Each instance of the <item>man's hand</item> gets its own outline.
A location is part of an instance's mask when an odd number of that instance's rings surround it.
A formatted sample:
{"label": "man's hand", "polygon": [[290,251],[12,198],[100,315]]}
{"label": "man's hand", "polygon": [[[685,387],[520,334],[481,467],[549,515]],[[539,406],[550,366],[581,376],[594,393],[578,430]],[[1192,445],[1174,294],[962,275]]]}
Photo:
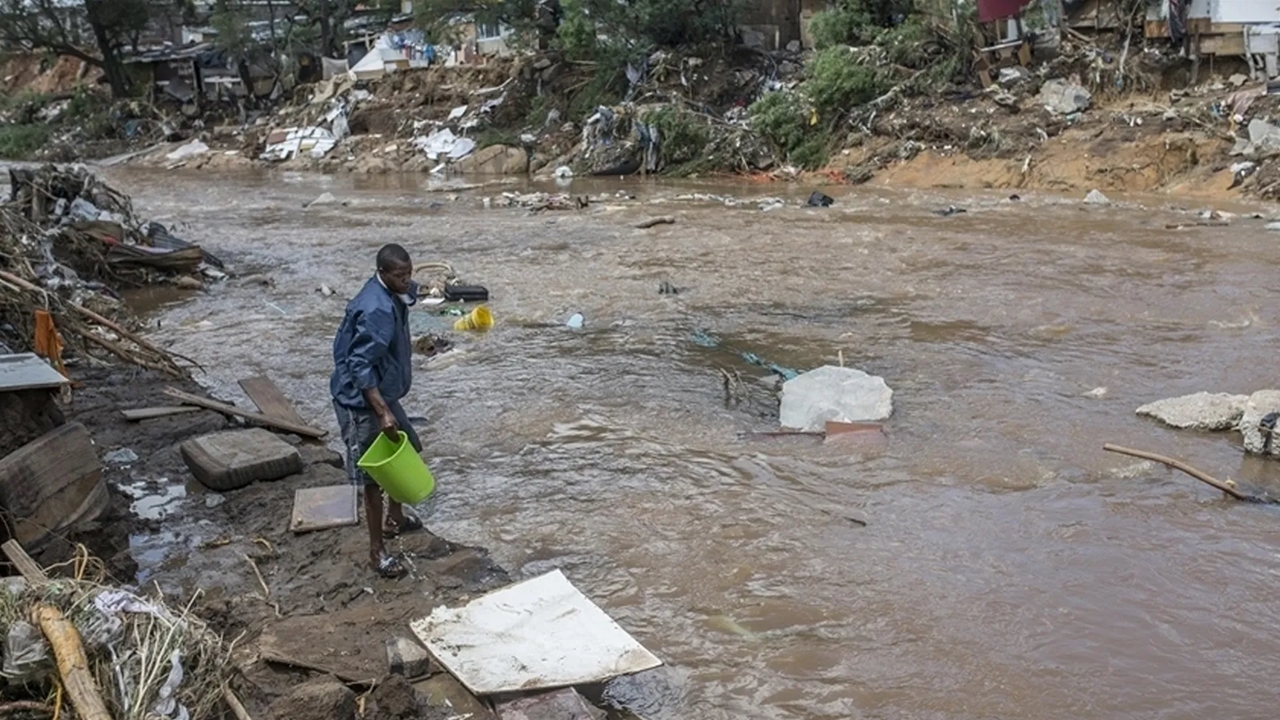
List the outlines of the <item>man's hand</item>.
{"label": "man's hand", "polygon": [[400,429],[394,415],[389,406],[382,397],[378,389],[374,387],[363,390],[363,394],[371,409],[379,421],[381,432],[394,442],[398,442]]}
{"label": "man's hand", "polygon": [[385,408],[377,414],[379,420],[381,431],[390,439],[394,441],[399,441],[399,427],[393,413],[389,409]]}

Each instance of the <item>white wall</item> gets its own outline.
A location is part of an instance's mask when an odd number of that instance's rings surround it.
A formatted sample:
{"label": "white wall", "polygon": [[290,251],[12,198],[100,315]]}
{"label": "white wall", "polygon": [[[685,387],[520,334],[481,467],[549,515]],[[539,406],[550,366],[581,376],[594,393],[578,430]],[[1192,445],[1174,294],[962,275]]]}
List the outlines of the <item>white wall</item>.
{"label": "white wall", "polygon": [[1212,10],[1212,18],[1215,22],[1238,23],[1280,22],[1280,0],[1211,0]]}

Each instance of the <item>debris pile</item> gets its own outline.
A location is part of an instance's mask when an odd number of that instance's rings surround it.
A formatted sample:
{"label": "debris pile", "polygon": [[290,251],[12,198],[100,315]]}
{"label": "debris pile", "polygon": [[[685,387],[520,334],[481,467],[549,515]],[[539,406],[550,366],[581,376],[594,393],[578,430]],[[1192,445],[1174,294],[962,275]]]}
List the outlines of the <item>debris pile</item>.
{"label": "debris pile", "polygon": [[159,720],[211,717],[230,692],[223,691],[232,667],[222,641],[189,608],[171,609],[160,598],[145,598],[87,577],[90,569],[102,564],[82,550],[74,562],[74,578],[52,580],[11,540],[4,549],[23,570],[23,577],[6,577],[0,585],[0,632],[4,638],[3,672],[10,688],[29,695],[25,709],[48,716],[69,715],[84,719]]}
{"label": "debris pile", "polygon": [[[217,267],[221,262],[198,247],[175,237],[158,223],[144,223],[135,215],[130,199],[81,168],[65,169],[49,166],[34,170],[10,169],[10,197],[0,205],[0,339],[9,351],[40,349],[59,367],[63,342],[82,355],[90,345],[131,363],[179,377],[185,374],[175,357],[125,328],[132,320],[114,288],[170,281],[186,286],[203,284],[194,274],[216,279],[226,277]],[[52,320],[51,339],[41,344],[38,328]]]}

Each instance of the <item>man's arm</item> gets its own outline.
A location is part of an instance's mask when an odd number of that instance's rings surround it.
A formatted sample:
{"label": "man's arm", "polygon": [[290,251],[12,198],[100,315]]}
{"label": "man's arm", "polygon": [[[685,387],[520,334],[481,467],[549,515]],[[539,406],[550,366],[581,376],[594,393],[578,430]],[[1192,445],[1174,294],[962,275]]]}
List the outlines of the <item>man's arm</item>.
{"label": "man's arm", "polygon": [[356,318],[354,336],[347,362],[355,385],[360,389],[369,407],[378,419],[382,431],[392,438],[398,438],[398,425],[393,414],[378,388],[380,378],[377,369],[380,362],[387,354],[394,330],[394,316],[389,313],[376,312],[362,313]]}

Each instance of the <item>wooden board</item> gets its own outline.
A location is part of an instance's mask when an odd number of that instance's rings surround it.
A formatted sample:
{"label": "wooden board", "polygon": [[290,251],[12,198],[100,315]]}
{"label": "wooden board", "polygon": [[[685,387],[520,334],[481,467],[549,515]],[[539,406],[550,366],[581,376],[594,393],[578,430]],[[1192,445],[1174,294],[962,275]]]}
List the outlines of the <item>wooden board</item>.
{"label": "wooden board", "polygon": [[239,384],[250,400],[254,402],[263,415],[302,425],[307,424],[303,418],[299,415],[291,402],[267,376],[257,376],[240,380]]}
{"label": "wooden board", "polygon": [[13,565],[27,581],[33,584],[49,580],[47,574],[28,554],[16,540],[10,540],[3,543],[0,547]]}
{"label": "wooden board", "polygon": [[297,533],[354,525],[358,524],[357,501],[357,488],[350,484],[313,488],[298,489],[295,493],[295,499],[290,524],[290,531]]}
{"label": "wooden board", "polygon": [[388,667],[385,647],[381,641],[371,642],[370,636],[381,637],[382,632],[388,631],[386,615],[379,617],[380,607],[341,610],[320,615],[292,616],[278,621],[264,630],[257,640],[258,654],[264,661],[331,674],[348,684],[371,685],[387,675]]}
{"label": "wooden board", "polygon": [[144,408],[121,410],[125,418],[130,421],[138,421],[180,414],[199,412],[203,409],[195,406],[160,406]]}
{"label": "wooden board", "polygon": [[224,403],[186,393],[175,388],[170,387],[165,389],[166,394],[177,399],[186,404],[193,405],[241,418],[247,421],[271,428],[307,437],[321,438],[327,435],[327,431],[305,425],[282,420],[257,413],[246,411]]}
{"label": "wooden board", "polygon": [[90,435],[82,424],[71,423],[56,428],[0,460],[0,503],[11,516],[13,525],[13,538],[26,547],[37,548],[50,534],[84,520],[90,520],[103,510],[102,468]]}

